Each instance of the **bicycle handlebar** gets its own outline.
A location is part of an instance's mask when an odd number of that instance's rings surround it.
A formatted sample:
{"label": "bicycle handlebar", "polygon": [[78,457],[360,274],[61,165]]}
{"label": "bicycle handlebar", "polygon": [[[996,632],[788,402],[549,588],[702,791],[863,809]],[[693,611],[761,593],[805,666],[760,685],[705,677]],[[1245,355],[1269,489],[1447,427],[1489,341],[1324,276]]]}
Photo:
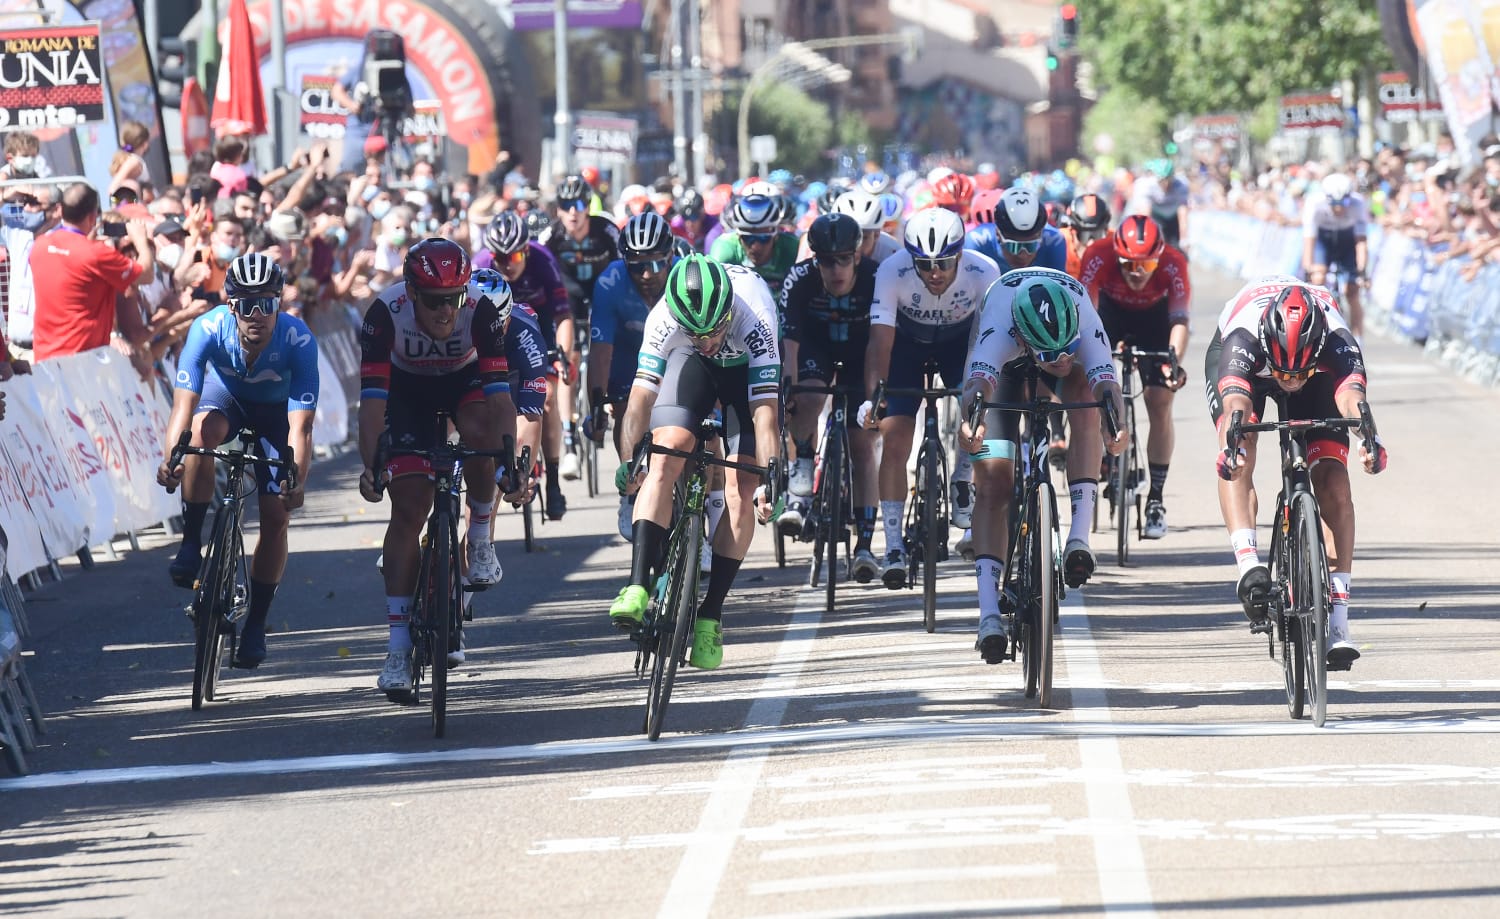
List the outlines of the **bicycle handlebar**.
{"label": "bicycle handlebar", "polygon": [[1375,441],[1377,434],[1372,412],[1367,402],[1362,401],[1358,403],[1359,418],[1298,419],[1270,422],[1243,423],[1244,411],[1236,409],[1232,414],[1226,440],[1231,455],[1237,455],[1240,441],[1245,434],[1289,430],[1304,430],[1321,427],[1334,429],[1353,430],[1358,429],[1366,452],[1373,454],[1376,449]]}
{"label": "bicycle handlebar", "polygon": [[530,446],[523,447],[520,464],[515,464],[514,441],[508,434],[504,440],[504,444],[500,450],[478,450],[469,448],[462,444],[445,442],[432,449],[405,448],[391,449],[387,436],[383,435],[377,447],[374,465],[375,473],[374,489],[377,495],[383,494],[389,483],[382,473],[391,458],[401,456],[419,457],[432,461],[434,465],[461,462],[468,459],[481,457],[494,459],[508,469],[529,468]]}
{"label": "bicycle handlebar", "polygon": [[980,416],[984,410],[992,409],[1041,416],[1077,409],[1099,408],[1103,411],[1107,429],[1112,437],[1117,436],[1119,432],[1119,420],[1113,400],[1105,399],[1074,403],[1058,403],[1043,397],[1038,397],[1028,402],[992,402],[975,399],[968,411],[969,431],[977,429]]}
{"label": "bicycle handlebar", "polygon": [[634,480],[649,455],[653,454],[700,461],[705,465],[711,465],[759,475],[767,488],[768,499],[773,505],[779,497],[779,480],[777,459],[772,457],[764,467],[720,458],[707,453],[701,447],[692,451],[684,451],[655,444],[649,431],[642,438],[633,452],[628,468],[628,477]]}
{"label": "bicycle handlebar", "polygon": [[883,419],[886,413],[885,406],[888,396],[923,399],[937,399],[950,396],[957,398],[962,394],[962,389],[933,387],[892,388],[888,386],[886,380],[879,380],[870,401],[873,407],[872,415],[877,420]]}
{"label": "bicycle handlebar", "polygon": [[[295,491],[297,483],[297,469],[292,448],[288,447],[286,456],[278,458],[264,457],[242,451],[224,451],[213,448],[191,446],[191,431],[184,431],[171,452],[168,465],[173,468],[181,464],[185,456],[190,455],[204,456],[228,462],[241,462],[247,465],[261,467],[278,467],[281,472],[280,481],[288,491]],[[175,491],[174,487],[169,493]]]}

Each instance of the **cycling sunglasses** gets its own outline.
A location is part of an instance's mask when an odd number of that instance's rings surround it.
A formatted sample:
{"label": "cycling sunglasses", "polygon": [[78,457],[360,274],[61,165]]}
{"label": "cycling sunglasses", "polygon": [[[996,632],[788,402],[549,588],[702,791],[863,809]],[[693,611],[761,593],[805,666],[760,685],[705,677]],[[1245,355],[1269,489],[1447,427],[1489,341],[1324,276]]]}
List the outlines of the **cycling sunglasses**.
{"label": "cycling sunglasses", "polygon": [[838,253],[836,254],[823,254],[815,256],[815,260],[818,266],[827,268],[840,267],[847,267],[853,265],[856,257],[854,253]]}
{"label": "cycling sunglasses", "polygon": [[1157,268],[1159,263],[1159,259],[1142,259],[1136,260],[1120,258],[1119,263],[1122,271],[1133,273],[1149,273],[1154,272]]}
{"label": "cycling sunglasses", "polygon": [[520,266],[525,264],[527,257],[527,249],[524,247],[504,257],[506,263],[511,266]]}
{"label": "cycling sunglasses", "polygon": [[1022,241],[1012,240],[1001,237],[1000,239],[1002,250],[1009,255],[1034,254],[1040,251],[1042,242],[1040,238]]}
{"label": "cycling sunglasses", "polygon": [[1081,345],[1081,339],[1075,337],[1072,341],[1061,349],[1047,350],[1032,350],[1037,364],[1052,364],[1076,353]]}
{"label": "cycling sunglasses", "polygon": [[771,243],[775,240],[776,234],[772,233],[766,233],[764,234],[741,234],[740,237],[746,245],[762,245]]}
{"label": "cycling sunglasses", "polygon": [[417,295],[416,300],[420,305],[429,310],[436,312],[447,308],[458,309],[464,305],[467,299],[467,290],[459,290],[454,292],[439,294],[425,293]]}
{"label": "cycling sunglasses", "polygon": [[1281,382],[1304,382],[1310,379],[1315,372],[1315,368],[1311,368],[1307,370],[1297,373],[1292,373],[1280,371],[1272,369],[1271,374],[1275,379]]}
{"label": "cycling sunglasses", "polygon": [[275,314],[279,309],[280,297],[256,297],[254,298],[245,298],[229,299],[229,304],[236,314],[242,318],[248,319],[257,316],[269,316]]}
{"label": "cycling sunglasses", "polygon": [[732,310],[726,312],[720,322],[711,330],[702,334],[696,334],[688,333],[688,338],[694,342],[706,342],[710,341],[725,331],[729,326],[733,317]]}
{"label": "cycling sunglasses", "polygon": [[589,203],[582,199],[561,199],[556,202],[557,206],[560,211],[585,211],[589,208]]}
{"label": "cycling sunglasses", "polygon": [[913,257],[913,265],[917,271],[927,273],[952,269],[957,263],[960,257],[957,253],[950,256],[935,258]]}
{"label": "cycling sunglasses", "polygon": [[633,275],[655,274],[667,270],[670,266],[670,258],[657,258],[648,260],[632,261],[626,261],[625,264],[628,272]]}

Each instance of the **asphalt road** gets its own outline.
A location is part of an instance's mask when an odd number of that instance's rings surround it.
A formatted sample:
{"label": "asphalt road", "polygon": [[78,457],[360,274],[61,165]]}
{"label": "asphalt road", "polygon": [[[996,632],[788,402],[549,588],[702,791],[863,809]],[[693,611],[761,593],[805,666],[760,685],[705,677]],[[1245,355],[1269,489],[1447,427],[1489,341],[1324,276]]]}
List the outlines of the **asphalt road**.
{"label": "asphalt road", "polygon": [[[32,675],[51,721],[27,779],[0,778],[0,913],[51,916],[970,916],[1097,913],[1495,916],[1500,910],[1500,532],[1500,498],[1487,483],[1500,448],[1500,394],[1457,380],[1406,345],[1370,338],[1371,398],[1393,461],[1383,476],[1353,475],[1359,523],[1351,625],[1363,656],[1351,673],[1333,675],[1327,727],[1288,719],[1278,666],[1249,632],[1233,598],[1234,567],[1214,496],[1212,432],[1200,394],[1201,357],[1219,305],[1235,285],[1200,272],[1190,384],[1177,401],[1178,455],[1167,490],[1172,530],[1164,541],[1137,544],[1134,567],[1114,567],[1111,532],[1094,536],[1102,569],[1065,607],[1053,711],[1024,699],[1017,664],[985,666],[973,650],[972,574],[957,560],[945,564],[938,633],[921,630],[919,594],[850,585],[833,616],[804,584],[804,565],[776,570],[763,533],[731,598],[723,669],[681,674],[660,743],[639,735],[644,697],[628,645],[604,620],[630,560],[609,497],[589,501],[575,484],[567,520],[542,528],[543,551],[526,556],[513,538],[500,547],[505,583],[480,597],[466,665],[453,674],[447,739],[434,741],[425,709],[393,707],[373,688],[386,640],[381,586],[374,568],[385,511],[359,501],[351,457],[324,463],[292,534],[293,555],[274,613],[268,663],[221,680],[221,701],[190,711],[191,629],[164,569],[175,547],[162,539],[32,594]],[[1262,464],[1263,513],[1275,495],[1274,470]]]}

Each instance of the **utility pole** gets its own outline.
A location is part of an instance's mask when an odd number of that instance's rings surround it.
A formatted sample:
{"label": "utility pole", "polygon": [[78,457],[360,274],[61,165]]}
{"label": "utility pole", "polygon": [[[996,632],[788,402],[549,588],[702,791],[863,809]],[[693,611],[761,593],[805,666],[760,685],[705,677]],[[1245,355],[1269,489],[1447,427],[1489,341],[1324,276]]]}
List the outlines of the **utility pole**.
{"label": "utility pole", "polygon": [[269,116],[274,163],[286,163],[284,128],[284,115],[282,105],[286,83],[286,44],[284,0],[271,0],[271,15],[270,19],[272,71],[269,90],[270,102]]}
{"label": "utility pole", "polygon": [[684,97],[683,52],[682,34],[683,30],[682,6],[685,0],[672,0],[670,9],[669,26],[671,33],[670,60],[671,74],[671,88],[674,130],[673,149],[673,169],[677,176],[685,177],[687,173],[687,154],[686,101]]}
{"label": "utility pole", "polygon": [[692,154],[692,183],[701,183],[706,172],[706,158],[708,139],[704,129],[704,75],[702,69],[701,44],[701,11],[700,0],[686,0],[689,6],[688,43],[688,56],[693,75],[691,99],[689,108]]}
{"label": "utility pole", "polygon": [[568,93],[568,64],[566,0],[555,0],[554,13],[556,108],[554,116],[554,182],[559,181],[568,173],[570,161],[570,117]]}

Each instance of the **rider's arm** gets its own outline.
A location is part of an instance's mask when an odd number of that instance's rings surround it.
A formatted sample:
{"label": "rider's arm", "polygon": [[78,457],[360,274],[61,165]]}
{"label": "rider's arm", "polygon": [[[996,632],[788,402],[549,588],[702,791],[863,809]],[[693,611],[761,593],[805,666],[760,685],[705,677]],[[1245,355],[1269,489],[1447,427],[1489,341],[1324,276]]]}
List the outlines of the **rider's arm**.
{"label": "rider's arm", "polygon": [[314,450],[313,434],[315,410],[300,409],[288,412],[289,431],[288,436],[288,445],[292,450],[297,472],[296,481],[297,491],[305,490]]}
{"label": "rider's arm", "polygon": [[[517,454],[523,447],[530,446],[534,456],[540,449],[541,422],[548,391],[545,361],[545,350],[539,330],[528,317],[513,311],[504,337],[503,348],[511,384],[506,400],[514,405],[501,411],[503,416],[513,416]],[[498,390],[486,375],[486,395]],[[481,354],[481,370],[485,369],[484,358]]]}
{"label": "rider's arm", "polygon": [[870,309],[870,328],[865,360],[865,393],[873,394],[880,381],[888,378],[889,364],[896,328],[899,269],[903,264],[910,269],[911,258],[898,253],[882,263],[877,271],[873,298]]}
{"label": "rider's arm", "polygon": [[1222,409],[1218,430],[1218,445],[1220,452],[1227,447],[1229,422],[1235,411],[1242,411],[1246,422],[1255,422],[1252,398],[1255,375],[1262,358],[1259,344],[1254,335],[1247,330],[1236,327],[1224,336],[1220,353],[1216,387],[1222,403]]}
{"label": "rider's arm", "polygon": [[805,321],[806,286],[798,283],[811,270],[807,263],[799,263],[788,274],[779,292],[778,311],[781,318],[783,339],[782,346],[783,379],[794,385],[798,380],[797,363],[802,328]]}
{"label": "rider's arm", "polygon": [[287,406],[290,432],[289,441],[297,467],[298,490],[305,486],[310,468],[313,448],[312,433],[320,385],[317,341],[303,322],[288,317],[280,321],[293,324],[287,335],[287,342],[292,351]]}
{"label": "rider's arm", "polygon": [[363,467],[372,470],[380,436],[385,429],[385,415],[391,372],[391,355],[394,344],[395,330],[390,312],[384,301],[377,297],[367,311],[361,330],[361,392],[358,416],[358,444]]}

